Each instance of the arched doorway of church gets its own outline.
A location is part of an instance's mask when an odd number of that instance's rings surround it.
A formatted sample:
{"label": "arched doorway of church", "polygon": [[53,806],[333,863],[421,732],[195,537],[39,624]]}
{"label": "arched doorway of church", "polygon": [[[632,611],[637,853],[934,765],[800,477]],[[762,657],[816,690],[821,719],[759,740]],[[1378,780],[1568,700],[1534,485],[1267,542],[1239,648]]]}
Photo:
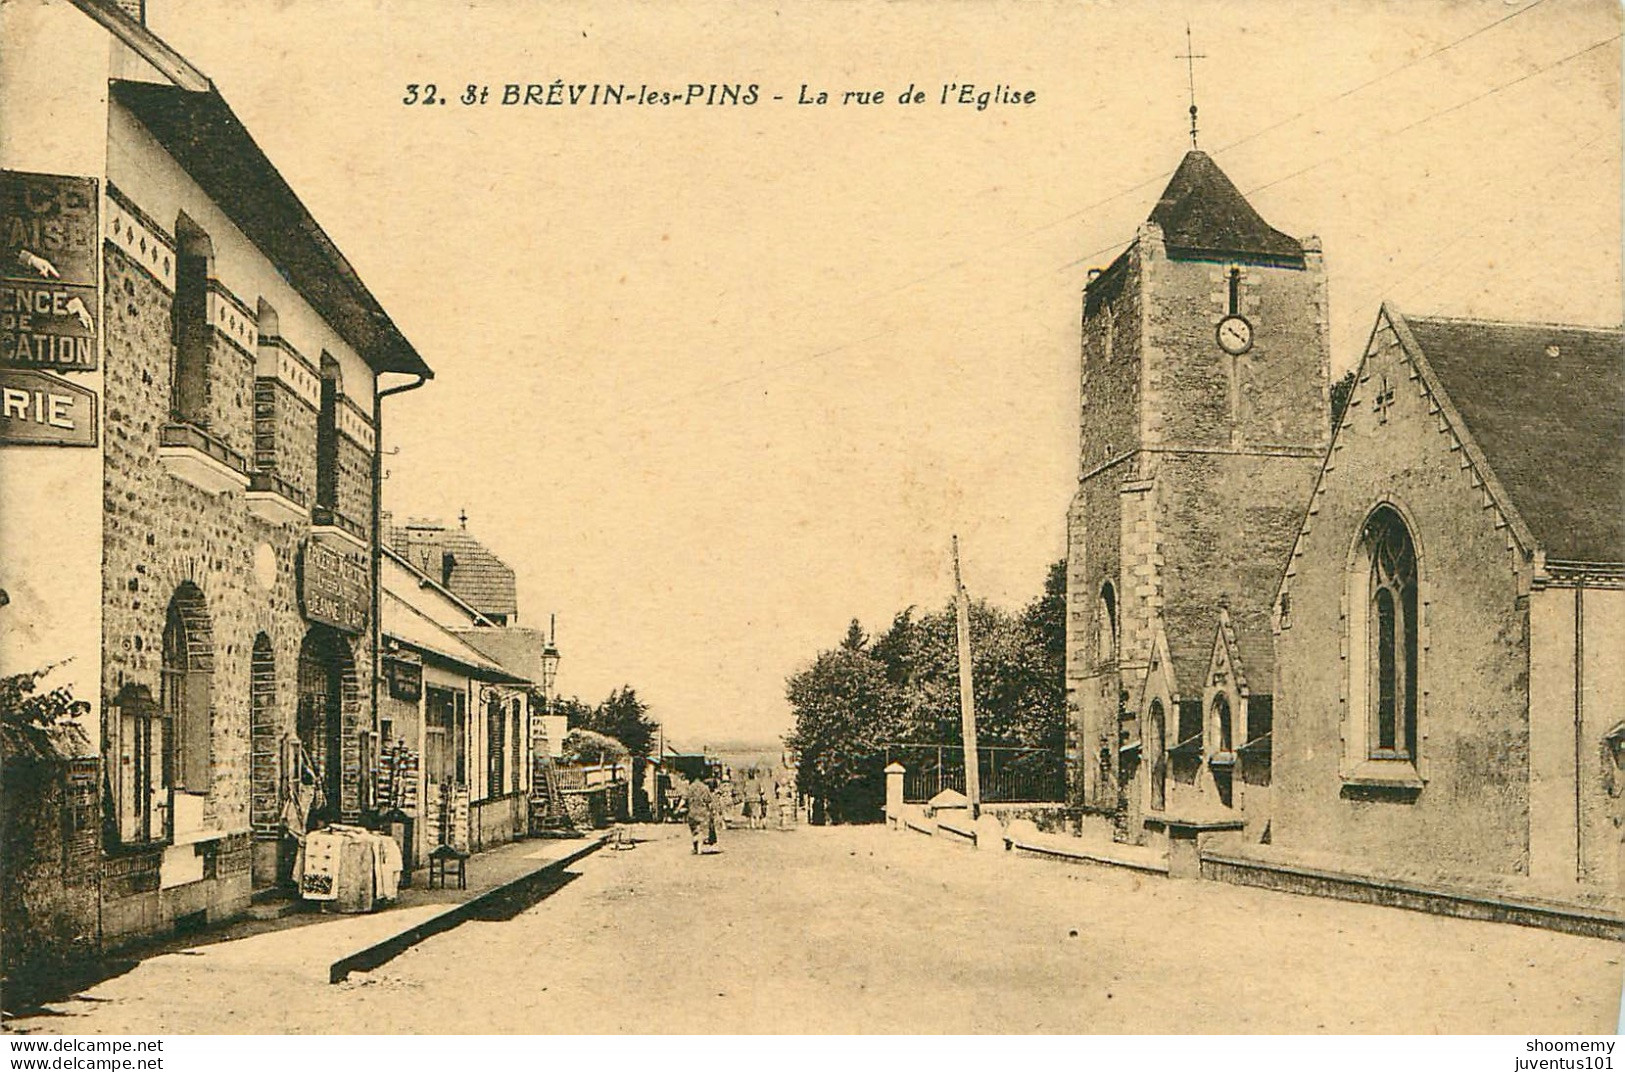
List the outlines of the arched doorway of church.
{"label": "arched doorway of church", "polygon": [[298,661],[296,734],[302,753],[300,776],[315,783],[320,792],[311,807],[311,821],[337,819],[341,813],[343,774],[343,715],[347,694],[355,689],[354,659],[348,644],[340,633],[319,624],[310,628],[301,645]]}
{"label": "arched doorway of church", "polygon": [[1166,744],[1166,718],[1161,700],[1153,700],[1149,709],[1146,737],[1143,749],[1149,767],[1150,787],[1150,810],[1163,811],[1166,803],[1166,785],[1168,770],[1168,762]]}

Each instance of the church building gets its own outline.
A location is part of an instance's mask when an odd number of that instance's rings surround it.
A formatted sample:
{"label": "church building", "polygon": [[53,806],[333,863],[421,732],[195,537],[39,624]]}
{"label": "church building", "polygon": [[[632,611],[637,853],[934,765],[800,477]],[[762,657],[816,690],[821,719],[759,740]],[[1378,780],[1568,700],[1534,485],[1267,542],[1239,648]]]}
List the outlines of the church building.
{"label": "church building", "polygon": [[1621,888],[1621,831],[1625,824],[1625,673],[1618,658],[1625,635],[1625,373],[1621,330],[1412,316],[1382,308],[1284,574],[1275,615],[1278,658],[1271,855],[1358,873],[1468,882],[1538,894]]}
{"label": "church building", "polygon": [[1267,784],[1273,665],[1269,623],[1274,593],[1329,440],[1329,352],[1325,277],[1318,239],[1295,239],[1266,223],[1206,153],[1190,151],[1128,248],[1086,286],[1082,326],[1080,476],[1069,514],[1067,687],[1074,720],[1068,737],[1072,803],[1117,821],[1119,835],[1137,841],[1174,823],[1236,824],[1247,783]]}
{"label": "church building", "polygon": [[1610,905],[1625,881],[1625,677],[1616,656],[1625,637],[1625,338],[1620,329],[1420,317],[1382,308],[1335,429],[1331,423],[1326,285],[1319,244],[1269,227],[1207,155],[1190,151],[1128,249],[1086,285],[1082,325],[1080,475],[1068,522],[1069,803],[1118,840],[1166,847],[1170,872],[1360,897],[1487,897],[1515,916],[1531,904]]}

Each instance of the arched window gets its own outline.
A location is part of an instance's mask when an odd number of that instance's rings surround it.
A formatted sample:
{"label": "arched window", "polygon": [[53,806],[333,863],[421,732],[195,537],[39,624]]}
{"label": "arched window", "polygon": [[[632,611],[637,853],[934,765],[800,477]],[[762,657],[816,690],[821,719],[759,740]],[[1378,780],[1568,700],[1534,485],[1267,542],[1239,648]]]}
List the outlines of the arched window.
{"label": "arched window", "polygon": [[190,793],[207,794],[211,787],[211,762],[212,642],[206,605],[201,591],[188,581],[180,586],[169,604],[162,644],[160,707],[171,728],[169,785]]}
{"label": "arched window", "polygon": [[1418,678],[1418,595],[1416,553],[1408,529],[1397,511],[1385,506],[1372,513],[1363,530],[1361,542],[1366,589],[1364,637],[1368,755],[1373,759],[1412,759],[1416,758]]}
{"label": "arched window", "polygon": [[316,455],[316,505],[331,510],[338,510],[338,442],[337,409],[343,393],[342,380],[338,363],[329,354],[323,353],[321,360],[320,408],[318,413]]}
{"label": "arched window", "polygon": [[1214,697],[1212,705],[1216,746],[1215,751],[1219,753],[1230,753],[1234,751],[1233,738],[1233,724],[1231,708],[1225,694],[1219,693]]}
{"label": "arched window", "polygon": [[1166,738],[1166,716],[1161,700],[1153,700],[1149,706],[1147,733],[1144,749],[1150,772],[1150,807],[1154,812],[1163,810],[1166,803],[1166,784],[1168,765]]}
{"label": "arched window", "polygon": [[173,420],[208,427],[209,361],[208,283],[213,255],[212,244],[207,234],[182,212],[176,222],[176,259],[175,288],[171,311],[172,345],[171,409]]}
{"label": "arched window", "polygon": [[1115,594],[1113,587],[1109,582],[1102,586],[1097,613],[1097,650],[1098,658],[1103,664],[1115,661],[1117,657],[1118,629]]}
{"label": "arched window", "polygon": [[312,810],[326,819],[340,815],[343,803],[344,739],[344,712],[348,695],[354,688],[354,660],[347,641],[336,630],[320,625],[309,628],[302,642],[297,661],[296,732],[300,743],[306,769],[299,772],[299,776],[321,791],[319,806],[313,799]]}

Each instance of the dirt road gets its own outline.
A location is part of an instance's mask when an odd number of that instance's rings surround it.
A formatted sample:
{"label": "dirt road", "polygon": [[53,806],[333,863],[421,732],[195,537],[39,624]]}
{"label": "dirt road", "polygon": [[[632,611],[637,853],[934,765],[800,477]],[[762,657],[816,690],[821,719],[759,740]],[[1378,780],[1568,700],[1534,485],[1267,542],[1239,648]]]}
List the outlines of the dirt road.
{"label": "dirt road", "polygon": [[730,831],[715,854],[691,857],[685,830],[664,826],[631,851],[603,850],[574,866],[580,876],[539,904],[507,920],[471,922],[418,946],[376,971],[331,987],[312,973],[247,957],[159,957],[59,1008],[68,1015],[25,1020],[27,1029],[84,1032],[420,1032],[533,1033],[978,1032],[1151,1033],[1320,1032],[1611,1033],[1619,1010],[1622,948],[1616,943],[1202,882],[1179,882],[1109,869],[982,853],[915,834],[865,828]]}

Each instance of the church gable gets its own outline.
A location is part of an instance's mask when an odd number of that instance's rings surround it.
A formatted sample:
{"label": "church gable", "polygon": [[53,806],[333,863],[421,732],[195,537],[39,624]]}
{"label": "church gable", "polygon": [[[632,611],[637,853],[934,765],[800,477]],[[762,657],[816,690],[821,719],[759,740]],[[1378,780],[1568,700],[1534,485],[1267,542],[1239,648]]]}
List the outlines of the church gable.
{"label": "church gable", "polygon": [[1405,498],[1407,487],[1418,485],[1422,460],[1442,448],[1451,458],[1450,469],[1460,473],[1463,480],[1426,484],[1428,496],[1450,495],[1485,518],[1502,536],[1506,566],[1516,571],[1534,554],[1538,542],[1437,375],[1402,314],[1385,303],[1379,314],[1364,356],[1355,371],[1355,383],[1334,435],[1282,578],[1273,614],[1273,628],[1278,632],[1293,625],[1292,592],[1308,537],[1317,525],[1324,505],[1345,471],[1357,470],[1374,486],[1367,505],[1373,507],[1382,496]]}
{"label": "church gable", "polygon": [[1273,655],[1267,640],[1258,643],[1255,638],[1244,638],[1228,607],[1221,607],[1216,625],[1205,682],[1206,690],[1223,689],[1239,699],[1254,695],[1270,695],[1273,679]]}

